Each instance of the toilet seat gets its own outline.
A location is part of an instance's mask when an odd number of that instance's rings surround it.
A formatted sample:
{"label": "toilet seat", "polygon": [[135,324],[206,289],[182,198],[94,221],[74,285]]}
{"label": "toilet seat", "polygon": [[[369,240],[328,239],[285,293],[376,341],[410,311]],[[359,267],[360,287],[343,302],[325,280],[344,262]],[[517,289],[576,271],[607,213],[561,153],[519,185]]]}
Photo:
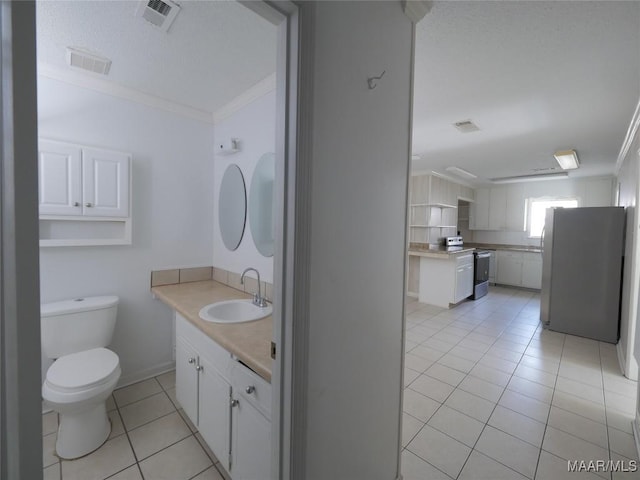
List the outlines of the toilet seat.
{"label": "toilet seat", "polygon": [[48,370],[43,388],[43,396],[45,400],[56,403],[71,403],[81,401],[89,398],[108,388],[113,388],[119,379],[121,371],[117,354],[105,348],[96,348],[63,356],[57,359]]}

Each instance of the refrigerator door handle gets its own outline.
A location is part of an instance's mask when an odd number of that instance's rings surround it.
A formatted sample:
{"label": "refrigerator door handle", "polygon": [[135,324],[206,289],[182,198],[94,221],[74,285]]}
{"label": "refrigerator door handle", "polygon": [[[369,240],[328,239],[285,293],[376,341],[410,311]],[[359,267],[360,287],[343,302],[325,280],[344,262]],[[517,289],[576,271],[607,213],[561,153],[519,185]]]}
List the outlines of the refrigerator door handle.
{"label": "refrigerator door handle", "polygon": [[545,230],[545,226],[543,226],[540,239],[540,250],[543,250],[543,245]]}

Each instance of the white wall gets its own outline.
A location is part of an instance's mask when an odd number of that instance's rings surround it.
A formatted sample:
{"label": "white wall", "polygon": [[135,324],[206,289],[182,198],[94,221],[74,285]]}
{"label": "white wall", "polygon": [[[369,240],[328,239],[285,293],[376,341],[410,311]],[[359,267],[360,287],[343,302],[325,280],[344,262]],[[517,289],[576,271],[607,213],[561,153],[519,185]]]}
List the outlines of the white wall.
{"label": "white wall", "polygon": [[[525,211],[525,203],[527,199],[548,196],[572,196],[577,197],[581,207],[603,206],[609,206],[613,204],[613,177],[601,177],[597,178],[582,178],[562,180],[553,180],[534,182],[522,182],[522,195],[516,202],[519,206],[519,214],[524,225]],[[516,232],[504,231],[489,231],[473,230],[471,241],[479,243],[524,245],[539,245],[540,241],[538,238],[528,238],[527,232],[523,231]],[[508,185],[492,187],[507,189]]]}
{"label": "white wall", "polygon": [[[407,184],[409,166],[411,57],[412,25],[397,2],[301,2],[301,9],[316,9],[312,29],[313,40],[312,81],[300,83],[302,93],[313,93],[312,110],[303,112],[303,123],[311,120],[311,152],[310,206],[303,205],[305,218],[310,222],[310,252],[307,270],[309,281],[309,306],[295,321],[308,322],[307,375],[305,394],[307,400],[305,450],[305,472],[299,472],[300,477],[308,480],[345,479],[391,480],[397,478],[398,470],[402,377],[402,355]],[[374,90],[367,89],[367,77],[379,75],[384,69],[386,73]]]}
{"label": "white wall", "polygon": [[[215,156],[213,163],[213,200],[216,207],[213,211],[213,265],[239,274],[248,267],[255,267],[260,273],[261,279],[270,283],[273,281],[273,257],[265,257],[259,253],[255,246],[249,226],[249,216],[247,215],[244,234],[239,247],[234,251],[227,250],[220,234],[217,207],[221,181],[227,167],[231,164],[239,165],[244,178],[248,202],[251,181],[257,162],[264,153],[275,153],[275,91],[271,91],[247,105],[229,117],[215,125],[214,130],[215,144],[225,142],[232,138],[239,138],[242,143],[241,151],[229,156]],[[256,277],[252,271],[248,275]]]}
{"label": "white wall", "polygon": [[54,139],[130,152],[133,158],[133,244],[128,246],[84,247],[58,247],[40,248],[42,302],[92,295],[116,294],[121,300],[112,348],[119,354],[123,373],[121,384],[172,367],[172,324],[170,308],[151,298],[150,291],[150,270],[165,267],[211,265],[212,225],[211,214],[212,208],[213,142],[210,125],[103,94],[40,77],[38,87],[39,117],[39,137]]}

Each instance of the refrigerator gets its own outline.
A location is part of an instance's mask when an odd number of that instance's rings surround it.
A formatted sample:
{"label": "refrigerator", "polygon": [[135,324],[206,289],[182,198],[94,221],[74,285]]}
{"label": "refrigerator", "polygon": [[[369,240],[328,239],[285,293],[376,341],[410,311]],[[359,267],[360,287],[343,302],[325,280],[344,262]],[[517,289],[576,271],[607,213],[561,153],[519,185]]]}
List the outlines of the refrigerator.
{"label": "refrigerator", "polygon": [[610,343],[617,343],[619,336],[620,305],[624,248],[625,212],[623,207],[587,207],[583,208],[547,208],[544,228],[541,241],[543,259],[540,316],[542,324],[550,330],[576,335]]}

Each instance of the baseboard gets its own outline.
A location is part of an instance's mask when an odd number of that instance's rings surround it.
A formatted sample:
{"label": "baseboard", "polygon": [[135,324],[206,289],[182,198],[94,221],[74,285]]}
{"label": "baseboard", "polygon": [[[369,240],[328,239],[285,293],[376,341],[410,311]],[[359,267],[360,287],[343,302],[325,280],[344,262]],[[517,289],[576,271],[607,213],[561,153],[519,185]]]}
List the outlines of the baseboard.
{"label": "baseboard", "polygon": [[141,371],[126,375],[121,377],[116,387],[119,388],[133,384],[156,376],[167,372],[175,369],[175,362],[171,361]]}
{"label": "baseboard", "polygon": [[414,298],[418,298],[419,296],[419,294],[415,292],[406,291],[406,296]]}
{"label": "baseboard", "polygon": [[638,458],[640,458],[640,432],[638,422],[638,414],[636,410],[636,415],[634,419],[631,423],[632,423],[632,426],[634,442],[636,450],[636,454],[638,455]]}
{"label": "baseboard", "polygon": [[616,343],[617,360],[618,359],[619,366],[623,375],[625,375],[626,367],[624,360],[625,355],[623,351],[622,350],[621,342]]}

